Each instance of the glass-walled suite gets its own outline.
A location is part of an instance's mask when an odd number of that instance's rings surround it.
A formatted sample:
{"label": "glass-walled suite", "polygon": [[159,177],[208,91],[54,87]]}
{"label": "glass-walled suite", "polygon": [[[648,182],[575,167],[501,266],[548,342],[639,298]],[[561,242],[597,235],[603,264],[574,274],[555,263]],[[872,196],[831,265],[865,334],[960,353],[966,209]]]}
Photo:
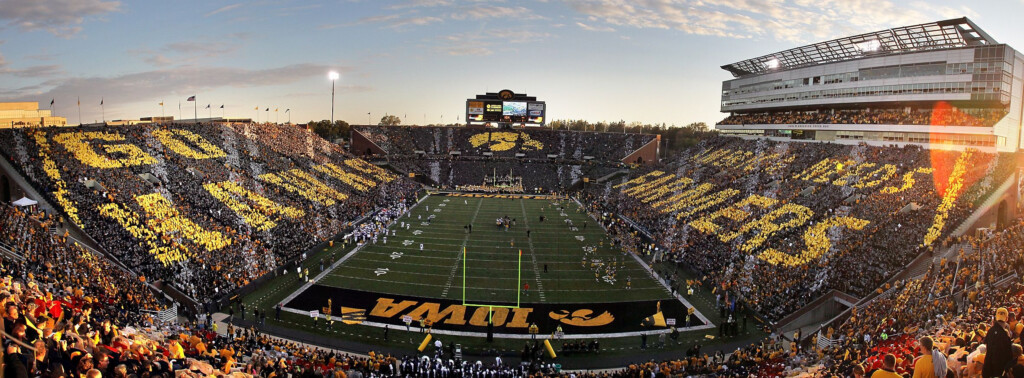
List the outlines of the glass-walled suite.
{"label": "glass-walled suite", "polygon": [[[974,62],[962,63],[930,62],[889,66],[864,68],[854,72],[850,72],[783,80],[756,83],[729,89],[723,89],[723,107],[729,106],[822,98],[849,97],[864,95],[868,96],[888,94],[904,94],[908,90],[912,91],[916,90],[933,91],[920,93],[955,93],[972,93],[972,100],[999,100],[1004,103],[1009,103],[1009,91],[1011,87],[1014,51],[1003,45],[974,48]],[[971,74],[971,82],[944,82],[921,84],[908,84],[910,88],[902,86],[870,86],[864,94],[862,89],[828,90],[805,91],[800,93],[770,95],[744,99],[728,99],[733,96],[795,88],[810,87],[852,82],[866,82],[878,80],[930,76],[946,76]],[[831,97],[824,97],[824,93],[831,93]]]}
{"label": "glass-walled suite", "polygon": [[993,101],[998,100],[1003,103],[1008,103],[1010,98],[1008,89],[1010,85],[999,82],[944,82],[940,83],[907,84],[875,86],[839,89],[820,90],[763,96],[721,101],[723,108],[740,105],[762,104],[793,101],[855,97],[901,95],[920,94],[936,94],[943,93],[947,94],[972,93],[971,100],[976,101]]}

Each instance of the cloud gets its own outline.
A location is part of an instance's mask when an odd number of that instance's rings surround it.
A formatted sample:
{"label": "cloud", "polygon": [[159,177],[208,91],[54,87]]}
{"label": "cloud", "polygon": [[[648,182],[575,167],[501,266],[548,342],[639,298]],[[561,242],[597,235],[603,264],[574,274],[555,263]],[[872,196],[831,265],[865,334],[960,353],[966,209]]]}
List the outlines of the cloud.
{"label": "cloud", "polygon": [[208,13],[205,14],[204,17],[209,17],[220,13],[229,11],[237,8],[243,5],[244,4],[239,3],[235,3],[235,4],[228,5],[217,9]]}
{"label": "cloud", "polygon": [[198,42],[184,41],[168,43],[156,51],[146,48],[128,50],[129,54],[141,57],[144,62],[160,67],[176,64],[180,65],[194,63],[205,58],[211,58],[231,53],[238,50],[242,45],[242,41],[248,39],[248,33],[235,33],[227,36],[223,40]]}
{"label": "cloud", "polygon": [[334,24],[326,24],[318,26],[318,29],[323,30],[328,30],[343,27],[353,26],[377,23],[384,23],[396,21],[403,16],[400,14],[390,14],[386,15],[382,15],[366,17],[361,18],[353,22]]}
{"label": "cloud", "polygon": [[616,30],[609,26],[599,27],[601,26],[592,26],[585,24],[581,22],[576,22],[576,25],[582,29],[587,31],[598,32],[613,32]]}
{"label": "cloud", "polygon": [[449,55],[458,56],[474,55],[481,56],[492,55],[497,48],[507,48],[509,45],[540,42],[552,36],[548,33],[516,29],[494,29],[483,32],[462,33],[445,36],[440,39],[442,43],[439,49]]}
{"label": "cloud", "polygon": [[89,0],[3,0],[0,6],[0,21],[17,27],[24,31],[44,30],[58,36],[68,37],[78,33],[86,17],[104,14],[120,10],[121,3],[117,1]]}
{"label": "cloud", "polygon": [[[31,66],[23,68],[14,68],[10,67],[4,56],[0,53],[0,75],[12,75],[24,78],[47,78],[56,76],[63,73],[63,71],[60,65],[45,65]],[[0,40],[0,46],[5,42]]]}
{"label": "cloud", "polygon": [[517,7],[508,7],[485,5],[480,5],[471,7],[460,9],[455,13],[450,14],[450,18],[457,20],[471,19],[478,20],[491,18],[500,19],[533,20],[543,18],[537,15],[527,8],[519,6]]}
{"label": "cloud", "polygon": [[[303,63],[264,69],[245,69],[239,68],[187,66],[141,72],[112,77],[91,77],[50,80],[38,85],[0,92],[0,96],[5,99],[42,98],[49,99],[77,95],[84,97],[104,97],[109,103],[131,103],[168,94],[180,95],[198,93],[218,88],[230,87],[235,88],[249,88],[271,86],[288,84],[311,77],[322,77],[327,70],[339,68],[316,64]],[[341,71],[350,71],[344,67]]]}
{"label": "cloud", "polygon": [[423,16],[421,17],[400,18],[390,22],[390,27],[399,28],[405,26],[421,26],[439,22],[443,21],[440,18],[431,16]]}
{"label": "cloud", "polygon": [[[887,0],[562,0],[572,9],[586,17],[588,24],[578,23],[581,28],[618,26],[638,28],[675,30],[689,34],[736,38],[767,38],[796,43],[816,41],[869,31],[933,21],[965,14],[975,14],[967,6],[945,7],[920,6]],[[607,26],[597,26],[595,22],[604,22]]]}
{"label": "cloud", "polygon": [[430,7],[449,6],[453,4],[452,0],[410,0],[403,3],[394,5],[388,7],[388,9],[396,9],[417,8]]}
{"label": "cloud", "polygon": [[446,49],[446,51],[449,55],[456,56],[483,56],[492,55],[493,51],[488,48],[480,47],[451,47]]}
{"label": "cloud", "polygon": [[19,69],[0,68],[0,74],[12,74],[19,77],[28,78],[48,78],[57,76],[63,74],[64,72],[60,65],[41,65],[37,66],[30,66],[25,68]]}

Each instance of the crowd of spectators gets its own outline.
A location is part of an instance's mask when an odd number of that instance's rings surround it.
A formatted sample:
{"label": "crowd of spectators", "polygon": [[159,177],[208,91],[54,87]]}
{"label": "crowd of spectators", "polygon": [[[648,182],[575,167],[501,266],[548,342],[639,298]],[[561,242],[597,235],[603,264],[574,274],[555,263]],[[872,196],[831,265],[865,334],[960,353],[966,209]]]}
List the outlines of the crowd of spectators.
{"label": "crowd of spectators", "polygon": [[434,127],[369,126],[355,130],[385,150],[387,155],[381,157],[400,172],[412,173],[425,178],[431,185],[450,190],[470,188],[474,191],[500,191],[508,189],[490,188],[484,181],[488,178],[509,176],[517,180],[522,178],[522,191],[529,193],[545,193],[565,191],[582,182],[585,176],[592,181],[628,167],[622,160],[641,147],[655,140],[656,135],[586,132],[539,129],[486,129]]}
{"label": "crowd of spectators", "polygon": [[623,164],[592,162],[558,162],[541,159],[451,157],[421,158],[395,156],[388,159],[389,163],[399,171],[413,173],[428,178],[431,184],[443,189],[454,190],[461,187],[478,186],[486,186],[485,180],[496,176],[500,178],[510,177],[517,181],[521,177],[523,191],[530,193],[540,193],[561,192],[567,190],[587,177],[594,180],[623,169]]}
{"label": "crowd of spectators", "polygon": [[[395,203],[415,200],[416,184],[359,160],[304,129],[284,125],[228,124],[170,125],[138,125],[130,127],[86,127],[7,130],[0,132],[0,153],[17,167],[51,202],[60,206],[65,224],[79,226],[128,267],[152,280],[171,284],[194,299],[216,299],[289,261],[313,246],[346,230],[355,220]],[[215,184],[219,195],[253,201],[239,213],[213,194]],[[186,221],[171,224],[186,230],[185,234],[163,230],[162,223],[175,214]],[[323,185],[307,191],[297,181],[310,176]],[[276,216],[250,218],[253,213],[271,208],[282,209]],[[253,194],[228,193],[230,188],[243,188]],[[111,166],[102,153],[124,166]],[[280,180],[268,180],[267,174],[277,175]],[[148,220],[147,212],[160,215]],[[154,254],[153,250],[175,253]],[[162,206],[173,206],[169,213]]]}
{"label": "crowd of spectators", "polygon": [[[768,263],[756,258],[758,251],[745,251],[738,247],[743,238],[728,243],[692,228],[691,222],[719,207],[677,218],[678,211],[666,213],[651,206],[653,202],[612,188],[613,183],[588,188],[584,202],[597,212],[617,214],[635,223],[612,224],[625,229],[618,234],[629,235],[635,224],[654,239],[638,241],[652,243],[664,248],[662,258],[708,274],[710,283],[745,300],[749,306],[770,320],[778,320],[833,289],[859,296],[869,293],[919,255],[942,246],[942,237],[967,217],[977,201],[987,193],[974,186],[997,187],[990,178],[998,155],[975,152],[962,165],[969,167],[962,177],[962,195],[952,197],[942,228],[933,230],[936,210],[943,201],[948,179],[961,154],[953,151],[929,151],[914,147],[892,147],[848,146],[813,143],[795,145],[764,140],[750,141],[737,138],[713,138],[659,166],[635,171],[629,178],[634,178],[656,169],[692,179],[698,184],[712,184],[716,188],[730,188],[738,191],[733,202],[754,194],[777,200],[781,204],[798,204],[814,212],[806,224],[816,224],[838,215],[847,216],[869,221],[862,230],[830,234],[831,250],[820,260],[794,266]],[[827,158],[834,166],[874,163],[873,170],[890,163],[897,171],[887,185],[895,185],[892,190],[880,190],[885,185],[856,187],[857,179],[842,182],[838,173],[824,183],[798,177]],[[796,257],[805,247],[804,227],[779,231],[763,245]],[[702,161],[696,158],[717,150],[724,150],[779,155],[746,167],[741,159],[722,165],[726,159]],[[750,220],[773,210],[750,207]],[[726,231],[737,231],[744,225],[719,221]],[[915,172],[910,186],[904,172]],[[935,243],[924,243],[926,236],[933,234]],[[657,193],[658,187],[648,189]]]}
{"label": "crowd of spectators", "polygon": [[513,157],[517,154],[524,154],[526,158],[547,158],[551,154],[562,160],[582,161],[587,155],[600,162],[619,162],[637,149],[656,139],[656,134],[625,134],[539,129],[478,129],[474,128],[383,126],[371,126],[354,129],[359,133],[385,150],[389,156],[415,155],[416,150],[428,155],[446,156],[457,150],[463,156],[485,156],[485,152],[495,157]]}
{"label": "crowd of spectators", "polygon": [[720,125],[786,124],[873,124],[896,125],[967,126],[992,126],[1007,114],[1007,110],[1003,108],[987,109],[960,109],[949,107],[938,107],[923,109],[874,109],[870,110],[858,109],[832,109],[809,111],[795,111],[733,114],[718,123]]}

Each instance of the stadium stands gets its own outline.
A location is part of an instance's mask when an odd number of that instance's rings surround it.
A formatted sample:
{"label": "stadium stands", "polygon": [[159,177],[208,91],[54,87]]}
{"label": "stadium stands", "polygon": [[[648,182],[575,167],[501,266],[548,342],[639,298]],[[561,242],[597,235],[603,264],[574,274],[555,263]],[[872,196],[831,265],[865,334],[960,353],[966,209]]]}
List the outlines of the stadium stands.
{"label": "stadium stands", "polygon": [[950,107],[941,108],[915,109],[908,111],[904,109],[826,109],[811,111],[788,111],[734,114],[719,122],[719,125],[794,124],[855,124],[878,125],[914,125],[991,127],[1008,113],[1006,109],[958,109]]}
{"label": "stadium stands", "polygon": [[[526,129],[503,130],[439,127],[401,127],[371,126],[357,128],[356,132],[382,149],[389,164],[401,172],[413,173],[428,178],[432,184],[448,190],[482,185],[486,176],[505,176],[522,177],[525,192],[549,192],[566,190],[586,177],[597,179],[627,167],[627,158],[646,146],[650,151],[648,158],[652,160],[658,150],[647,145],[658,140],[655,134],[627,134]],[[361,153],[362,147],[355,146],[356,153]],[[634,163],[639,160],[631,159],[628,163]]]}
{"label": "stadium stands", "polygon": [[[625,184],[591,187],[584,202],[592,205],[595,211],[621,215],[637,223],[665,248],[664,257],[709,274],[715,285],[742,297],[765,317],[776,321],[832,289],[861,296],[870,292],[920,254],[941,245],[944,236],[970,213],[976,201],[1010,174],[1005,169],[997,170],[997,155],[977,152],[969,153],[930,151],[913,147],[891,148],[821,144],[793,144],[719,137],[705,142],[701,147],[684,153],[657,169],[636,171]],[[911,209],[938,209],[942,203],[946,212],[930,213]],[[719,205],[737,203],[734,207]]]}
{"label": "stadium stands", "polygon": [[459,151],[462,156],[483,156],[488,153],[495,157],[515,157],[516,153],[524,154],[526,158],[545,158],[554,154],[558,159],[582,161],[586,155],[600,162],[617,162],[627,157],[630,153],[654,140],[657,136],[650,134],[625,134],[569,131],[538,129],[515,129],[505,130],[439,127],[370,126],[357,128],[356,131],[386,151],[389,156],[415,155],[415,151],[422,151],[429,155],[448,156],[450,152]]}
{"label": "stadium stands", "polygon": [[[53,376],[209,375],[406,376],[440,375],[569,376],[543,364],[528,367],[373,353],[360,357],[285,341],[261,334],[258,328],[215,330],[208,314],[189,315],[185,324],[164,324],[155,314],[171,306],[148,283],[158,280],[174,283],[191,295],[206,296],[231,290],[281,266],[288,258],[345,229],[351,221],[383,209],[403,207],[413,196],[416,185],[356,159],[304,130],[284,126],[203,124],[194,126],[9,130],[0,135],[10,141],[0,151],[63,212],[60,217],[0,206],[0,245],[5,251],[0,273],[0,297],[5,309],[6,368],[12,375]],[[987,375],[1024,367],[1013,362],[1013,346],[1024,335],[1024,292],[1018,267],[1024,266],[1024,222],[994,234],[951,238],[947,236],[993,188],[1014,173],[1013,157],[975,151],[957,152],[888,147],[799,144],[714,137],[659,164],[633,168],[628,176],[578,193],[626,252],[674,262],[708,274],[702,282],[746,303],[769,319],[778,319],[832,289],[872,299],[800,345],[779,334],[728,352],[702,353],[696,347],[672,360],[639,362],[607,373],[576,373],[577,377],[619,376],[724,375],[740,376],[851,375],[855,367],[871,372],[882,368],[885,354],[896,354],[895,373],[913,374],[919,337],[930,336],[957,376]],[[398,169],[437,172],[433,180],[451,186],[475,182],[495,171],[523,169],[549,188],[622,169],[610,162],[623,153],[602,154],[605,164],[487,156],[452,159],[415,159],[406,153],[388,157]],[[957,251],[920,277],[882,284],[918,255],[949,247]],[[77,224],[130,269],[123,269],[50,227]],[[1001,332],[990,327],[1006,327],[1006,340],[995,340]],[[808,256],[800,251],[818,248],[822,255]],[[823,223],[819,236],[805,231]],[[774,222],[758,221],[775,213]]]}
{"label": "stadium stands", "polygon": [[51,202],[61,207],[65,220],[81,227],[128,267],[150,279],[170,283],[193,298],[215,299],[274,269],[309,248],[343,231],[349,223],[379,208],[414,199],[415,185],[351,156],[305,130],[289,126],[240,124],[234,125],[203,124],[184,126],[89,127],[69,129],[4,130],[0,137],[7,141],[0,150]]}

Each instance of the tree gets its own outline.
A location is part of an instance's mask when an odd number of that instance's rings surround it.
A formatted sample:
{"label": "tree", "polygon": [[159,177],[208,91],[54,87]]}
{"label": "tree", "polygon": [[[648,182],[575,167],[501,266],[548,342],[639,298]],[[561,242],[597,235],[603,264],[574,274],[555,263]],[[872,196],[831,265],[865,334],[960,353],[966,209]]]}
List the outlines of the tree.
{"label": "tree", "polygon": [[350,126],[347,122],[337,119],[333,125],[329,120],[323,120],[321,121],[310,121],[307,126],[315,133],[327,140],[332,141],[336,139],[348,137]]}
{"label": "tree", "polygon": [[695,132],[705,132],[709,131],[709,128],[706,123],[702,122],[693,122],[683,127],[690,130],[691,130]]}
{"label": "tree", "polygon": [[379,125],[384,126],[396,126],[401,124],[401,119],[398,117],[394,115],[387,115],[383,117],[382,117],[380,121]]}

